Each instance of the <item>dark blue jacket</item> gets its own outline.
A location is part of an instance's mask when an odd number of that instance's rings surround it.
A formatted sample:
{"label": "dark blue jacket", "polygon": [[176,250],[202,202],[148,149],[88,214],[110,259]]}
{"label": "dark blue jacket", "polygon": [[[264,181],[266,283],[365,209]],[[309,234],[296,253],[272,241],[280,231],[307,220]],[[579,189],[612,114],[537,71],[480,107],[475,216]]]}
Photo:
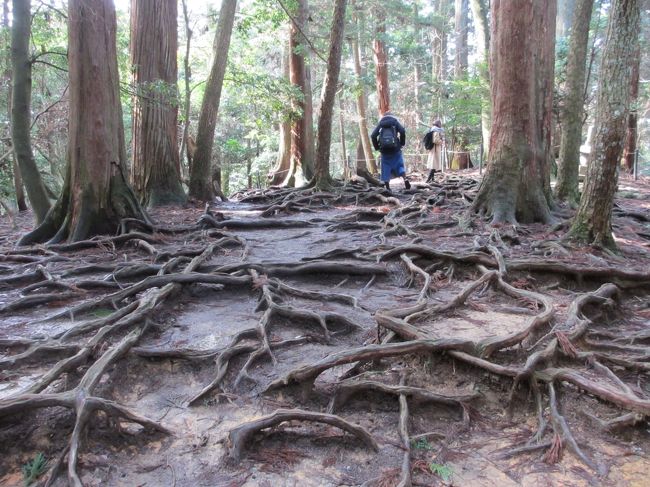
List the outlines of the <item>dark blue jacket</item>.
{"label": "dark blue jacket", "polygon": [[401,146],[404,147],[406,140],[406,136],[405,129],[396,117],[392,115],[386,115],[381,118],[371,135],[372,143],[375,149],[383,153],[391,154],[401,151],[401,147],[382,151],[379,146],[379,133],[381,128],[395,126],[399,137]]}

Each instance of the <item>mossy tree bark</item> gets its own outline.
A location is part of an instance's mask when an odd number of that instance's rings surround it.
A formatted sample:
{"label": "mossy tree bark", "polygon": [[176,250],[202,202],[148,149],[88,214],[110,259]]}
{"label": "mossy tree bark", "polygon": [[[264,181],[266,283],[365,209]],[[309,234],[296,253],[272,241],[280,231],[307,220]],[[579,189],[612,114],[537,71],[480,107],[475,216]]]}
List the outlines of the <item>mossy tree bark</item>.
{"label": "mossy tree bark", "polygon": [[329,189],[332,185],[332,179],[329,172],[329,164],[332,129],[332,118],[340,71],[342,47],[345,24],[345,13],[347,5],[347,0],[336,0],[335,4],[330,37],[330,46],[323,91],[320,104],[321,108],[318,123],[318,136],[316,150],[315,175],[310,184],[321,189]]}
{"label": "mossy tree bark", "polygon": [[197,148],[191,167],[189,190],[189,196],[204,201],[212,201],[215,195],[213,186],[211,182],[211,165],[215,131],[222,87],[226,68],[231,36],[237,4],[237,0],[224,0],[221,5],[214,46],[214,58],[210,74],[207,81],[201,108],[196,142]]}
{"label": "mossy tree bark", "polygon": [[578,184],[580,150],[583,120],[587,49],[588,45],[589,29],[593,6],[593,0],[577,0],[575,7],[570,37],[566,71],[565,97],[560,116],[562,123],[562,130],[558,174],[555,190],[555,196],[561,200],[567,200],[572,203],[577,203],[579,199]]}
{"label": "mossy tree bark", "polygon": [[31,29],[31,0],[13,0],[12,19],[11,55],[13,72],[11,114],[11,134],[15,160],[18,165],[28,197],[38,223],[43,221],[51,205],[43,182],[34,158],[31,142],[31,115],[32,63],[29,52],[29,45]]}
{"label": "mossy tree bark", "polygon": [[487,171],[472,207],[474,211],[491,215],[493,224],[512,223],[551,222],[549,203],[550,173],[549,168],[550,146],[550,129],[552,96],[555,1],[541,2],[534,0],[496,0],[492,2],[491,22],[492,49],[491,54],[491,96],[493,111],[493,122],[490,140],[490,152]]}
{"label": "mossy tree bark", "polygon": [[180,179],[180,164],[177,137],[178,115],[177,64],[177,0],[131,0],[131,55],[133,82],[136,92],[133,100],[132,181],[134,189],[142,204],[153,206],[184,203],[185,198]]}
{"label": "mossy tree bark", "polygon": [[579,208],[569,232],[569,237],[584,243],[613,248],[615,244],[612,233],[611,222],[613,199],[617,184],[619,165],[623,148],[630,97],[630,69],[639,39],[639,0],[617,0],[613,2],[609,20],[606,42],[600,68],[594,129],[594,143],[590,157],[587,174]]}
{"label": "mossy tree bark", "polygon": [[634,169],[634,162],[637,150],[638,118],[636,104],[638,100],[639,93],[640,69],[640,49],[638,45],[635,54],[632,60],[630,88],[630,111],[628,115],[623,158],[623,162],[625,169],[628,173],[632,173]]}
{"label": "mossy tree bark", "polygon": [[116,51],[116,23],[115,10],[112,0],[68,0],[69,39],[68,43],[69,91],[68,161],[64,186],[60,197],[41,225],[21,239],[20,245],[46,241],[57,242],[62,240],[77,241],[99,234],[115,234],[123,218],[130,217],[148,220],[124,176],[124,163],[126,156]]}

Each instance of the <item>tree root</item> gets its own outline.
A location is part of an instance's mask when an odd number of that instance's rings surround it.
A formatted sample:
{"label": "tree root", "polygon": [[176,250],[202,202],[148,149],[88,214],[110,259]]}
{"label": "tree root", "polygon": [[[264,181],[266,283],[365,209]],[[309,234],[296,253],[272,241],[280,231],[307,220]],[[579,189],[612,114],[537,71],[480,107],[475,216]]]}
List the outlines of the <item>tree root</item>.
{"label": "tree root", "polygon": [[227,446],[227,456],[230,462],[237,463],[241,460],[242,454],[247,442],[251,440],[254,434],[264,429],[276,426],[284,422],[291,421],[307,421],[328,424],[337,427],[354,435],[373,451],[378,451],[379,447],[375,439],[363,428],[348,422],[339,416],[295,409],[291,410],[280,409],[269,415],[241,425],[231,430],[228,435]]}

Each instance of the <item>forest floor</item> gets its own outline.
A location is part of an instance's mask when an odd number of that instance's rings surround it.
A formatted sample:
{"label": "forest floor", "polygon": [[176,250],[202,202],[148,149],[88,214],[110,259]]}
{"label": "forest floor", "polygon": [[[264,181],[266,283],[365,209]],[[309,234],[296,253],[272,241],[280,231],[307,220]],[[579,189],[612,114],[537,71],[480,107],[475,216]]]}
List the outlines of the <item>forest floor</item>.
{"label": "forest floor", "polygon": [[[191,207],[153,211],[156,227],[125,221],[122,235],[73,244],[15,248],[15,242],[32,224],[30,215],[18,215],[15,229],[6,218],[0,227],[0,486],[22,485],[31,474],[35,485],[137,486],[394,486],[398,485],[517,486],[649,485],[650,449],[650,182],[621,178],[614,212],[618,254],[561,241],[567,226],[527,225],[495,228],[465,212],[477,189],[477,173],[450,174],[431,185],[416,182],[408,192],[395,180],[393,194],[355,182],[331,193],[262,191],[238,195],[238,201],[215,204],[207,211]],[[555,214],[561,224],[573,211],[562,207]]]}

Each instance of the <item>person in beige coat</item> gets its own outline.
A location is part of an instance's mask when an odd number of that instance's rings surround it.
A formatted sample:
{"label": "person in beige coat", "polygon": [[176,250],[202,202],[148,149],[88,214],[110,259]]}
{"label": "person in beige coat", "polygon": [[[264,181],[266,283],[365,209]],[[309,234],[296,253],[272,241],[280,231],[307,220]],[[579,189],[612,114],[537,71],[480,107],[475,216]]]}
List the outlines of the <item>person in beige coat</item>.
{"label": "person in beige coat", "polygon": [[436,171],[440,172],[442,169],[442,152],[444,144],[444,130],[441,126],[441,120],[437,120],[433,123],[433,127],[430,129],[433,145],[429,152],[427,160],[427,167],[430,171],[426,182],[430,183],[434,181],[435,173]]}

